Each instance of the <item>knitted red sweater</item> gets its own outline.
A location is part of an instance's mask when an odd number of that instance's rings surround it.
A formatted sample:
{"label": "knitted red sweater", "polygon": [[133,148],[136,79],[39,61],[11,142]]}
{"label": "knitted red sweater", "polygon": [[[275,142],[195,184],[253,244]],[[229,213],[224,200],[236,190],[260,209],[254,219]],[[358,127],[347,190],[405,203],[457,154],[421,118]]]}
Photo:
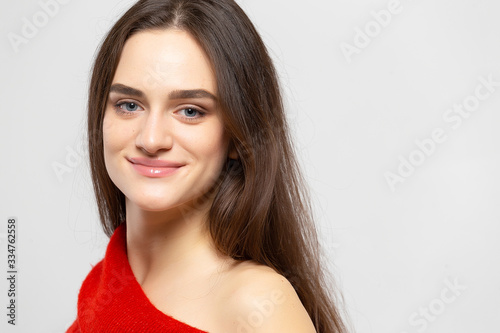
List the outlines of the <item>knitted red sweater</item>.
{"label": "knitted red sweater", "polygon": [[65,333],[97,333],[104,332],[109,333],[118,332],[123,333],[130,332],[141,333],[150,332],[195,333],[204,332],[179,321],[163,313],[154,306],[149,300],[134,276],[128,261],[126,246],[126,227],[123,222],[115,231],[109,241],[104,259],[94,266],[82,284],[78,297],[77,318]]}

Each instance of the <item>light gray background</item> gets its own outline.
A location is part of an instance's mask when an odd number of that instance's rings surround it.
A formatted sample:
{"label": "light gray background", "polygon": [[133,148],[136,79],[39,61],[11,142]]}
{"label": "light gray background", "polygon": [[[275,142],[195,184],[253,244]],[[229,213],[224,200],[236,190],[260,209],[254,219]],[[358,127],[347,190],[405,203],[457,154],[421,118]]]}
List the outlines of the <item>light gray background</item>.
{"label": "light gray background", "polygon": [[[372,12],[386,9],[391,1],[349,1],[317,0],[303,1],[239,0],[260,31],[279,69],[299,156],[312,191],[316,215],[330,268],[334,271],[345,298],[356,332],[365,333],[443,333],[498,332],[500,321],[500,209],[500,144],[499,125],[500,86],[456,129],[442,118],[448,109],[472,97],[482,77],[500,81],[499,1],[487,0],[401,0],[399,13],[375,37],[376,30],[372,30],[371,42],[348,61],[341,50],[342,43],[353,44],[358,29],[377,29]],[[15,53],[7,34],[21,34],[24,18],[30,21],[43,9],[37,0],[0,1],[0,98],[2,105],[0,125],[1,162],[0,167],[0,257],[3,277],[6,271],[6,228],[8,216],[18,217],[18,327],[6,325],[7,279],[0,279],[0,332],[63,332],[75,319],[78,290],[85,276],[104,253],[107,239],[100,230],[84,148],[84,124],[88,77],[95,50],[109,27],[134,1],[69,1]],[[383,174],[396,173],[401,159],[418,154],[415,140],[428,139],[435,128],[441,128],[448,140],[437,144],[433,153],[392,191]],[[426,328],[408,321],[422,309],[432,307]],[[58,177],[53,168],[54,163],[65,164],[70,171]],[[449,284],[457,283],[467,289],[448,291]]]}

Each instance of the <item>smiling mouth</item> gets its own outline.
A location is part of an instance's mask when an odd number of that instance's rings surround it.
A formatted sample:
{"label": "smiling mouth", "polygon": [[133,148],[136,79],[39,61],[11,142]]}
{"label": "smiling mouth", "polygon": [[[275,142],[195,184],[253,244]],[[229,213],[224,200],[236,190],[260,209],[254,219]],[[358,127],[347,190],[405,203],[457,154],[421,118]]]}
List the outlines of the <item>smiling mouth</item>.
{"label": "smiling mouth", "polygon": [[170,176],[176,172],[185,165],[183,164],[164,160],[144,158],[127,158],[131,165],[134,170],[141,175],[152,178],[157,178]]}

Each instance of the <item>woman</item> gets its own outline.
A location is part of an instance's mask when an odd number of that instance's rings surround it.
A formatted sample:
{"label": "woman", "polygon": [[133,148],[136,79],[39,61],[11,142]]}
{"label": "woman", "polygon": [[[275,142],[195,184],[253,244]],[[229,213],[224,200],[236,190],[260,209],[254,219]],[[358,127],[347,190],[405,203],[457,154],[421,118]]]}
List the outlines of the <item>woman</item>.
{"label": "woman", "polygon": [[246,15],[233,0],[145,0],[138,2],[118,20],[106,37],[97,55],[90,84],[88,122],[90,162],[93,182],[103,229],[111,238],[104,259],[93,268],[83,283],[78,300],[78,318],[67,332],[345,332],[345,328],[321,266],[317,238],[309,213],[309,206],[291,146],[275,70],[261,39]]}

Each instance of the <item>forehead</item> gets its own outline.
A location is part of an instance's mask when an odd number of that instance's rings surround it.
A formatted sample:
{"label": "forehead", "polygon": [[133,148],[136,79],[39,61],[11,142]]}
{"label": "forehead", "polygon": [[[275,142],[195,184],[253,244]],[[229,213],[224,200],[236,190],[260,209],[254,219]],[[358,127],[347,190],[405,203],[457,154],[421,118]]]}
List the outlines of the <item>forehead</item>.
{"label": "forehead", "polygon": [[186,31],[174,29],[163,29],[159,30],[148,30],[139,32],[133,35],[126,41],[118,64],[113,83],[119,83],[126,84],[150,93],[156,93],[179,89],[204,89],[216,95],[216,81],[212,66],[204,51],[195,39]]}

